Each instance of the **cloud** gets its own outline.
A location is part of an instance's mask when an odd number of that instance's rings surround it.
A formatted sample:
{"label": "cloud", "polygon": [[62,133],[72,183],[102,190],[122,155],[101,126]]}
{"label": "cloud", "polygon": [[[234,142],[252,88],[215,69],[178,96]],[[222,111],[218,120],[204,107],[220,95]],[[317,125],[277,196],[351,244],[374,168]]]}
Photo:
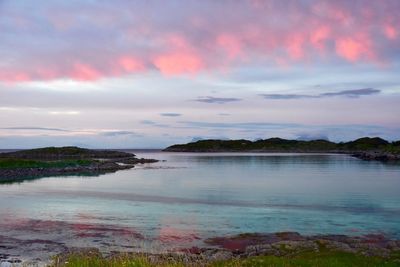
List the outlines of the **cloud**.
{"label": "cloud", "polygon": [[274,99],[278,100],[285,99],[294,99],[311,98],[318,98],[318,96],[309,95],[299,94],[260,94],[260,96],[262,96],[266,99]]}
{"label": "cloud", "polygon": [[371,95],[380,93],[381,91],[377,89],[369,88],[362,88],[364,89],[347,90],[336,92],[324,93],[319,95],[319,97],[323,97],[340,96],[355,97]]}
{"label": "cloud", "polygon": [[294,99],[315,98],[322,98],[339,96],[343,96],[353,98],[357,98],[362,96],[366,96],[370,95],[379,94],[381,91],[377,89],[369,88],[364,88],[362,89],[346,90],[335,92],[322,93],[317,95],[297,94],[259,94],[266,99],[284,100],[289,99]]}
{"label": "cloud", "polygon": [[254,121],[255,122],[219,122],[181,121],[180,123],[188,127],[194,128],[198,131],[202,130],[208,132],[203,136],[208,136],[217,135],[222,133],[226,136],[232,139],[238,139],[243,138],[248,139],[278,137],[290,139],[308,140],[313,139],[322,139],[336,141],[347,141],[366,136],[380,136],[389,140],[397,140],[400,133],[400,128],[375,125],[349,124],[324,124],[320,125],[289,123],[274,123]]}
{"label": "cloud", "polygon": [[231,139],[224,136],[195,136],[189,141],[191,142],[195,142],[203,140],[207,140],[211,139],[218,140],[229,140]]}
{"label": "cloud", "polygon": [[228,128],[249,129],[272,129],[293,127],[297,127],[301,126],[300,124],[288,123],[278,123],[256,122],[235,122],[231,123],[211,122],[187,121],[181,121],[177,123],[179,123],[192,127],[216,128]]}
{"label": "cloud", "polygon": [[112,130],[114,131],[109,131],[101,132],[100,135],[109,137],[126,136],[131,136],[140,137],[144,135],[142,135],[132,131],[118,130]]}
{"label": "cloud", "polygon": [[170,117],[178,117],[183,115],[179,113],[178,113],[160,113],[161,116]]}
{"label": "cloud", "polygon": [[139,122],[141,123],[140,124],[151,126],[165,128],[171,127],[169,125],[156,122],[155,122],[151,120],[143,120]]}
{"label": "cloud", "polygon": [[37,127],[2,127],[0,129],[5,130],[18,130],[25,131],[27,130],[32,131],[30,130],[37,131],[48,131],[65,132],[70,132],[69,130],[57,128],[38,127]]}
{"label": "cloud", "polygon": [[37,127],[2,127],[0,130],[31,131],[37,131],[42,132],[40,131],[59,132],[55,135],[60,135],[60,133],[67,133],[71,135],[94,135],[110,137],[123,136],[133,136],[138,137],[142,136],[142,135],[132,131],[122,130],[110,130],[98,129],[100,130],[94,129],[79,129],[71,130],[59,128]]}
{"label": "cloud", "polygon": [[[180,12],[175,2],[141,1],[94,2],[89,0],[75,1],[45,1],[39,5],[23,1],[4,0],[1,11],[0,31],[2,62],[0,66],[0,81],[15,82],[62,79],[89,81],[155,71],[167,76],[176,75],[192,75],[217,70],[232,70],[245,66],[273,65],[285,67],[302,63],[327,62],[335,65],[338,61],[348,64],[366,63],[378,66],[387,65],[398,60],[400,41],[398,28],[400,17],[397,12],[400,8],[400,2],[391,0],[373,1],[328,1],[324,0],[294,1],[273,0],[269,1],[232,1],[228,3],[211,0],[197,1],[189,0],[179,4],[186,12]],[[231,12],[220,15],[228,7]]]}
{"label": "cloud", "polygon": [[78,115],[81,113],[78,111],[50,111],[49,114],[52,115]]}
{"label": "cloud", "polygon": [[223,104],[231,102],[241,101],[243,99],[235,98],[231,98],[219,97],[205,96],[203,97],[197,97],[199,98],[192,100],[195,101],[205,103],[209,103],[213,104],[215,103],[219,104]]}
{"label": "cloud", "polygon": [[146,125],[155,125],[156,123],[156,122],[149,120],[141,120],[140,123]]}

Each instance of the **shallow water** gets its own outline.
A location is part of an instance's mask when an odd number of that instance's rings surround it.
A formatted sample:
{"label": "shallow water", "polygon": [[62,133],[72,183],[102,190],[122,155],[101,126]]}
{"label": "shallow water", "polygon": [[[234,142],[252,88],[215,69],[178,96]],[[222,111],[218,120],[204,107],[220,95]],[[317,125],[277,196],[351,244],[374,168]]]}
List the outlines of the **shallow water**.
{"label": "shallow water", "polygon": [[185,153],[145,152],[135,153],[140,157],[166,160],[153,164],[146,164],[133,169],[95,177],[59,177],[45,178],[18,183],[0,185],[0,236],[23,238],[51,239],[61,243],[67,239],[74,240],[73,246],[87,245],[83,238],[90,238],[89,243],[102,243],[101,239],[108,239],[102,246],[106,247],[114,239],[120,238],[115,232],[107,233],[91,229],[91,224],[119,228],[148,240],[186,245],[200,242],[206,237],[251,232],[297,231],[303,234],[336,233],[354,235],[370,233],[381,233],[400,239],[400,165],[389,165],[374,161],[363,161],[346,155],[221,153]]}

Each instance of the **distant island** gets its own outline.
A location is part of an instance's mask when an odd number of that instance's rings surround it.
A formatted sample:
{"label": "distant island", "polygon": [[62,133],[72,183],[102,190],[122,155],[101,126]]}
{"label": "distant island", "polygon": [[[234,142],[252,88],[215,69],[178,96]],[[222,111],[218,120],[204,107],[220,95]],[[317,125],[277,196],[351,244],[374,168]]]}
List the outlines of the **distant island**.
{"label": "distant island", "polygon": [[396,161],[400,160],[400,141],[390,142],[378,137],[371,138],[369,137],[364,137],[353,141],[337,143],[321,139],[308,141],[294,140],[290,140],[279,138],[273,138],[251,141],[243,139],[237,140],[218,140],[214,139],[202,140],[185,144],[178,144],[170,146],[163,150],[169,152],[270,152],[305,153],[343,153],[350,154],[355,157],[367,160]]}
{"label": "distant island", "polygon": [[20,180],[31,178],[65,175],[96,175],[114,172],[121,170],[133,168],[136,164],[156,162],[158,160],[138,158],[133,154],[119,151],[105,150],[94,150],[75,147],[48,147],[36,149],[15,151],[15,152],[0,153],[0,182]]}

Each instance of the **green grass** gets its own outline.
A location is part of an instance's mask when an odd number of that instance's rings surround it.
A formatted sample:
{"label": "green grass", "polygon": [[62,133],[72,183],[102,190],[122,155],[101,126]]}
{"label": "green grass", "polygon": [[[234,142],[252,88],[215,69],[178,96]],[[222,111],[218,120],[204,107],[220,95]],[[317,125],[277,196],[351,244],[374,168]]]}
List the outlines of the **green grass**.
{"label": "green grass", "polygon": [[[237,262],[237,266],[262,266],[285,267],[341,267],[345,266],[360,267],[391,267],[400,266],[400,262],[398,262],[394,259],[386,259],[375,257],[370,257],[354,254],[341,252],[314,253],[310,252],[291,257],[264,256],[254,257]],[[216,266],[231,266],[226,262],[222,262],[221,265],[213,265]]]}
{"label": "green grass", "polygon": [[91,164],[93,162],[90,160],[71,160],[49,161],[39,161],[35,160],[17,159],[0,159],[0,169],[5,169],[28,168],[63,168],[68,167],[87,166]]}
{"label": "green grass", "polygon": [[[62,257],[62,258],[57,257],[51,267],[118,267],[122,266],[127,267],[147,267],[156,266],[151,264],[148,258],[143,256],[137,256],[133,257],[127,254],[123,254],[116,256],[107,259],[102,257],[97,254],[85,253],[87,254],[72,254],[66,257],[67,258]],[[156,265],[159,266],[173,267],[184,266],[181,264],[175,264],[166,262],[165,265]]]}
{"label": "green grass", "polygon": [[[346,266],[359,267],[393,267],[400,266],[400,262],[398,256],[387,259],[376,257],[371,257],[355,254],[333,251],[327,251],[323,252],[305,252],[292,257],[261,256],[244,259],[236,259],[209,263],[201,266],[218,267],[230,266],[234,267],[239,266],[250,266],[293,267],[342,267]],[[123,254],[109,258],[104,258],[96,254],[85,253],[87,254],[73,254],[66,257],[56,258],[52,267],[112,267],[127,266],[144,267],[159,266],[170,267],[187,266],[182,261],[164,260],[152,264],[149,258],[144,256],[135,256]],[[201,264],[192,263],[191,266],[198,266]]]}

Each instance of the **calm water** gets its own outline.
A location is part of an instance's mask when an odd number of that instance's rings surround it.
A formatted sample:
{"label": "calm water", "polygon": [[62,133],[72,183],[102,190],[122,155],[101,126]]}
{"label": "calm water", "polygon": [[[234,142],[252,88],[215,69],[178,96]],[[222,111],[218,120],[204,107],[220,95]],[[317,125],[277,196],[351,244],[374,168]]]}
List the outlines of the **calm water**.
{"label": "calm water", "polygon": [[[392,165],[363,161],[344,155],[255,154],[237,154],[221,153],[215,154],[143,152],[136,154],[140,157],[155,158],[165,161],[98,177],[52,177],[12,184],[0,185],[0,223],[7,224],[8,231],[19,222],[32,220],[51,221],[75,224],[96,224],[129,227],[147,237],[156,239],[181,238],[191,241],[213,236],[251,232],[297,231],[304,234],[325,233],[356,234],[383,233],[400,239],[400,165]],[[42,234],[36,231],[37,239]]]}

